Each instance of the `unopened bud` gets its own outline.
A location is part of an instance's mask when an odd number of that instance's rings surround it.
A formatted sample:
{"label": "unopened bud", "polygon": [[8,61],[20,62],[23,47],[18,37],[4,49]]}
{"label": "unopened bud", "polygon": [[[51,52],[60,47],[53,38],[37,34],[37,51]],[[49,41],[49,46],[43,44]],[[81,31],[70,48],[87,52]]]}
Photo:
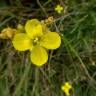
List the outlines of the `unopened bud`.
{"label": "unopened bud", "polygon": [[1,32],[0,34],[0,38],[5,39],[10,39],[16,34],[17,30],[9,27],[8,28],[4,28]]}

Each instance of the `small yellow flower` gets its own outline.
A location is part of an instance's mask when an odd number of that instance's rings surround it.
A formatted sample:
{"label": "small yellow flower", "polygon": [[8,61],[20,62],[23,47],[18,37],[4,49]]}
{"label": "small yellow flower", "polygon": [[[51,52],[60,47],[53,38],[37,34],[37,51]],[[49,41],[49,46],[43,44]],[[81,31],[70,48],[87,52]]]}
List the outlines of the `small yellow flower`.
{"label": "small yellow flower", "polygon": [[57,5],[55,8],[55,10],[57,13],[61,13],[64,9],[61,5]]}
{"label": "small yellow flower", "polygon": [[67,82],[62,86],[61,87],[62,91],[64,91],[66,96],[70,96],[70,95],[69,91],[73,88],[72,87],[69,82]]}
{"label": "small yellow flower", "polygon": [[0,36],[0,38],[5,39],[12,39],[13,37],[17,32],[17,30],[9,27],[5,28],[1,31]]}
{"label": "small yellow flower", "polygon": [[47,62],[48,58],[48,54],[46,49],[56,49],[60,46],[61,42],[61,39],[58,33],[56,32],[51,32],[46,29],[41,23],[41,22],[36,19],[30,19],[32,20],[28,20],[25,25],[25,29],[26,33],[19,33],[15,35],[12,41],[13,45],[16,50],[23,51],[30,50],[30,56],[32,63],[38,66],[42,66],[43,65]]}

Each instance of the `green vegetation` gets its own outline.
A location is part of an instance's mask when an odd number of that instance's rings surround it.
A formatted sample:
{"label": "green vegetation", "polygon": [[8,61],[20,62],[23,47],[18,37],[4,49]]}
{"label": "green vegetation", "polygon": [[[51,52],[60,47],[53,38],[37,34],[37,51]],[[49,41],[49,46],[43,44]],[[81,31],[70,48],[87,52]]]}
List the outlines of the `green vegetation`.
{"label": "green vegetation", "polygon": [[[12,45],[11,40],[6,40],[0,39],[0,96],[65,96],[64,92],[61,89],[62,84],[63,84],[68,81],[72,86],[72,90],[70,90],[70,96],[96,96],[96,0],[0,0],[0,30],[4,29],[4,28],[9,26],[15,29],[17,25],[20,24],[24,25],[27,20],[35,18],[39,20],[44,20],[51,16],[55,17],[54,18],[54,22],[49,26],[50,29],[59,33],[62,39],[61,47],[53,51],[49,51],[49,59],[47,63],[43,66],[39,68],[31,63],[29,55],[29,52],[20,52],[15,50]],[[63,12],[59,14],[54,10],[55,8],[58,4],[62,5],[64,8],[64,12]]]}

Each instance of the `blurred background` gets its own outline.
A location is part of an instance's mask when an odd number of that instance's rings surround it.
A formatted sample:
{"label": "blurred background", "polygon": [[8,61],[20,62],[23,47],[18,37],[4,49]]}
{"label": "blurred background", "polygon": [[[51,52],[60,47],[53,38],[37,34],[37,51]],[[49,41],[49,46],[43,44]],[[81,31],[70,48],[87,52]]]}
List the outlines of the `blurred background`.
{"label": "blurred background", "polygon": [[[64,84],[67,80],[72,86],[72,90],[70,90],[70,96],[96,96],[96,0],[0,0],[0,31],[5,28],[8,27],[16,28],[18,24],[20,24],[24,25],[26,21],[26,20],[35,18],[39,20],[43,20],[49,18],[47,17],[53,16],[55,21],[55,22],[50,25],[49,27],[51,30],[59,32],[61,34],[62,42],[61,46],[57,50],[49,52],[49,60],[47,64],[40,68],[37,67],[31,63],[29,56],[29,52],[19,52],[14,49],[10,40],[6,40],[0,39],[0,96],[66,96],[64,92],[61,89],[62,84]],[[62,7],[63,5],[64,11],[60,14],[59,14],[54,10],[55,8],[59,3]]]}

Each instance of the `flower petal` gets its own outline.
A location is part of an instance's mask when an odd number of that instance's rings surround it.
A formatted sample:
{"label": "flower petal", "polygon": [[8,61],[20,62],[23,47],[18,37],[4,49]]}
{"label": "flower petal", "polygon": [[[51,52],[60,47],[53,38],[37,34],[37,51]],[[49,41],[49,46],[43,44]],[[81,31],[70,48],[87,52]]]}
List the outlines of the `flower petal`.
{"label": "flower petal", "polygon": [[25,28],[26,32],[31,39],[33,39],[35,37],[43,35],[41,22],[40,22],[36,19],[30,19],[32,20],[28,20],[25,25]]}
{"label": "flower petal", "polygon": [[32,44],[31,40],[27,35],[26,33],[19,33],[15,35],[12,41],[13,45],[15,49],[21,51],[25,51],[31,48],[32,48]]}
{"label": "flower petal", "polygon": [[47,62],[48,58],[48,56],[47,52],[44,48],[39,46],[35,46],[32,51],[30,56],[32,63],[38,66],[39,67],[43,65]]}
{"label": "flower petal", "polygon": [[48,33],[42,36],[40,43],[40,45],[48,49],[56,49],[60,46],[61,42],[61,39],[58,33],[54,32],[48,32]]}

